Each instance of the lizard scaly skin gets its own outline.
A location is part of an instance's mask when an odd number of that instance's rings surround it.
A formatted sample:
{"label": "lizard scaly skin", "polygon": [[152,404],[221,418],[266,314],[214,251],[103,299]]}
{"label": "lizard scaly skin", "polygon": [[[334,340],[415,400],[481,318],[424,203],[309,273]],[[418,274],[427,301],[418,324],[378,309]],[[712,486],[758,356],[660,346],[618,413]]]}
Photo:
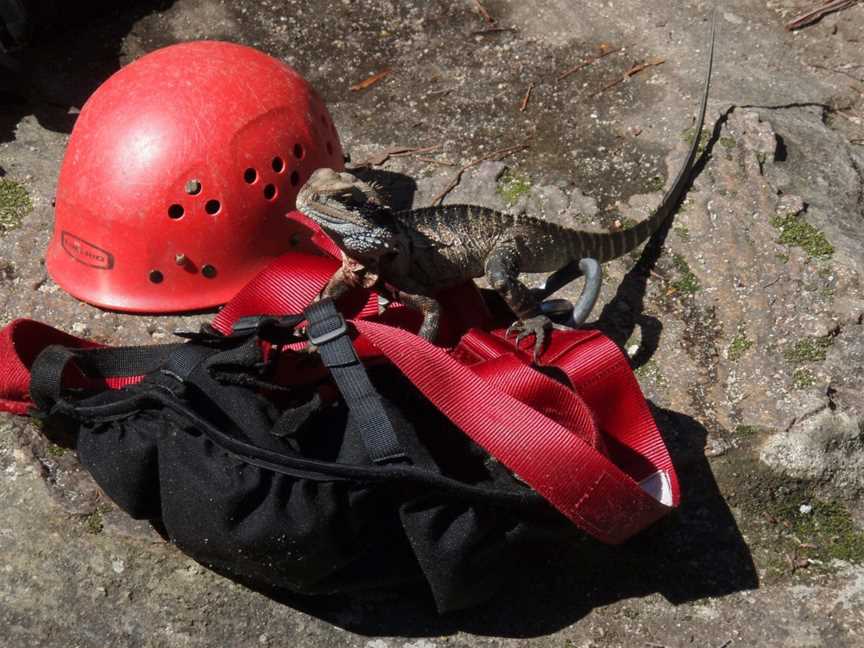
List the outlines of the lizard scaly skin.
{"label": "lizard scaly skin", "polygon": [[387,209],[376,188],[347,173],[339,173],[327,168],[316,170],[301,189],[296,199],[297,209],[315,221],[343,252],[343,264],[321,292],[324,297],[338,298],[353,286],[376,287],[425,315],[418,334],[433,342],[437,333],[440,310],[435,293],[470,279],[485,277],[520,319],[511,327],[521,336],[535,334],[535,357],[541,348],[551,320],[540,312],[536,296],[517,278],[521,272],[551,272],[583,259],[593,259],[601,263],[628,253],[650,237],[673,212],[686,186],[696,158],[706,110],[714,48],[716,17],[712,27],[705,84],[694,139],[681,170],[653,216],[621,232],[599,233],[571,229],[528,216],[506,214],[481,206],[449,205],[400,211]]}

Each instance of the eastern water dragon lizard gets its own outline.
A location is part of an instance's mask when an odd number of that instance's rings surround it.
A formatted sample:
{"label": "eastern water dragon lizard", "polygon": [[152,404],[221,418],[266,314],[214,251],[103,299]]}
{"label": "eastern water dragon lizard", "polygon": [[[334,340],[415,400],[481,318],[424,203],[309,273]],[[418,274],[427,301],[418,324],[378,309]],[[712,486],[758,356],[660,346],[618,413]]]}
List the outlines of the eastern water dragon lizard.
{"label": "eastern water dragon lizard", "polygon": [[[546,332],[553,324],[542,311],[538,292],[530,290],[517,277],[524,272],[556,272],[549,280],[561,285],[563,276],[578,277],[577,265],[587,271],[631,251],[654,234],[675,209],[690,178],[699,147],[710,86],[716,27],[716,13],[712,25],[704,88],[693,140],[684,164],[654,214],[636,225],[616,232],[591,232],[572,229],[524,215],[513,215],[478,206],[454,204],[399,211],[388,209],[377,189],[350,174],[325,168],[316,170],[300,190],[296,200],[297,209],[316,222],[343,252],[343,262],[320,295],[336,299],[355,286],[374,287],[424,315],[418,335],[433,342],[438,332],[440,306],[434,295],[440,291],[471,279],[485,276],[490,286],[500,294],[518,318],[510,330],[520,336],[535,335],[535,359],[543,344]],[[574,311],[575,324],[585,321],[596,299],[600,273],[595,271],[596,285],[589,291],[588,282]]]}

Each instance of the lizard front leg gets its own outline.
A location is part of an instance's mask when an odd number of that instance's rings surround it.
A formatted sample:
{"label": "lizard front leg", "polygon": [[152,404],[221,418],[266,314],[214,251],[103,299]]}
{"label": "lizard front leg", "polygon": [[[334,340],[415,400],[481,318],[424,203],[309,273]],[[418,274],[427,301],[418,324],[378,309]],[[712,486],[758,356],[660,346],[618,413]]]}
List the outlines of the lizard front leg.
{"label": "lizard front leg", "polygon": [[421,312],[423,316],[423,320],[420,328],[417,334],[428,341],[434,343],[437,336],[440,318],[441,307],[439,302],[433,298],[417,293],[410,293],[397,289],[393,291],[394,299],[413,309]]}
{"label": "lizard front leg", "polygon": [[330,278],[316,299],[329,298],[336,300],[342,297],[354,288],[373,288],[378,282],[379,278],[377,272],[365,265],[346,256],[341,266]]}
{"label": "lizard front leg", "polygon": [[430,342],[435,342],[438,332],[441,308],[439,302],[428,295],[428,291],[419,283],[404,274],[397,285],[388,282],[382,278],[376,289],[386,294],[390,300],[399,302],[412,309],[420,312],[423,316],[423,321],[417,334]]}
{"label": "lizard front leg", "polygon": [[[377,273],[372,271],[366,266],[346,256],[343,256],[343,263],[334,273],[319,293],[313,300],[313,302],[328,298],[335,301],[341,298],[355,288],[371,288],[378,284],[379,278]],[[317,353],[317,347],[310,342],[305,349],[308,353]]]}
{"label": "lizard front leg", "polygon": [[551,320],[540,312],[539,304],[530,291],[518,278],[520,270],[518,251],[512,245],[502,245],[495,248],[487,257],[484,268],[485,276],[491,287],[499,293],[519,319],[508,329],[508,333],[513,332],[517,333],[517,343],[523,338],[533,334],[535,336],[534,355],[535,362],[544,345],[547,330],[551,330],[552,326]]}

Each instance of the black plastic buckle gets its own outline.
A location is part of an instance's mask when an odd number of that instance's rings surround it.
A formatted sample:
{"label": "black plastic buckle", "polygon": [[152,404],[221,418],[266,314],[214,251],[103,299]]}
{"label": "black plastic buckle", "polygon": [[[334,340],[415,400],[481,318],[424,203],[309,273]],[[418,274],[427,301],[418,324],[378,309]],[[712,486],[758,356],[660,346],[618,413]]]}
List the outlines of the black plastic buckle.
{"label": "black plastic buckle", "polygon": [[[347,323],[340,313],[336,312],[325,319],[310,324],[307,328],[307,338],[310,344],[317,346],[324,344],[345,335],[348,331]],[[336,324],[335,328],[328,328],[331,322]],[[319,329],[327,329],[322,331]]]}
{"label": "black plastic buckle", "polygon": [[228,340],[245,340],[253,336],[275,344],[285,344],[298,341],[302,339],[295,331],[296,326],[303,320],[303,315],[291,315],[280,317],[269,315],[253,315],[239,318],[233,323],[230,333],[222,334],[209,324],[203,324],[199,332],[174,331],[176,336],[202,343],[216,343]]}
{"label": "black plastic buckle", "polygon": [[257,334],[262,326],[266,323],[275,321],[274,317],[262,315],[256,315],[254,316],[245,316],[237,319],[232,325],[230,337],[246,337],[252,335]]}

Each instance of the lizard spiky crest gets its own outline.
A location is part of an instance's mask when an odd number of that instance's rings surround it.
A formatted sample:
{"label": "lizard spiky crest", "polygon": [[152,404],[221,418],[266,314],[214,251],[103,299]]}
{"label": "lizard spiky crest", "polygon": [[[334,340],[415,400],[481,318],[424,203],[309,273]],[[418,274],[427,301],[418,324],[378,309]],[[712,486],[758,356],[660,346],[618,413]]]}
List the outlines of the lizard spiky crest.
{"label": "lizard spiky crest", "polygon": [[348,173],[341,173],[328,168],[323,168],[315,171],[299,192],[296,201],[297,209],[310,218],[352,258],[366,259],[388,253],[393,240],[397,235],[389,210],[374,184],[365,182]]}

